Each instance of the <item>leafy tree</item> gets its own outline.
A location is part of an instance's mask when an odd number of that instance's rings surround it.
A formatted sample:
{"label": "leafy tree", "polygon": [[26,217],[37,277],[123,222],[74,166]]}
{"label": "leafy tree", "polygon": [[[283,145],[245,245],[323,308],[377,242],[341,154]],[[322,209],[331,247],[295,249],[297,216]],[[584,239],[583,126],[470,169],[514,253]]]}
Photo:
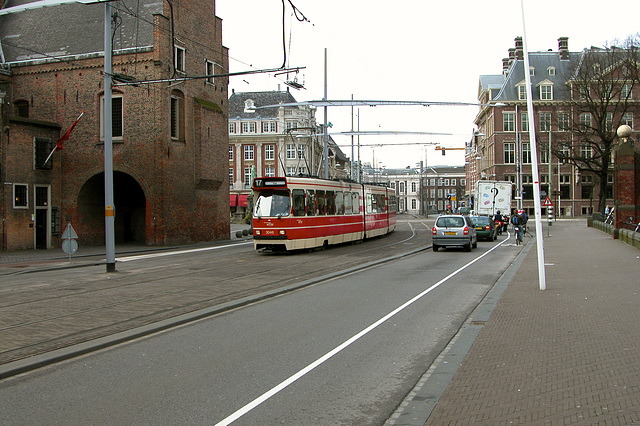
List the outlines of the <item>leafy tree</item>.
{"label": "leafy tree", "polygon": [[[616,130],[621,124],[631,124],[634,118],[639,121],[640,100],[640,36],[630,36],[624,41],[602,48],[593,47],[585,50],[569,66],[569,78],[567,82],[570,89],[570,98],[568,102],[568,120],[557,124],[567,130],[567,137],[552,143],[552,152],[563,162],[572,164],[583,173],[595,175],[599,187],[598,200],[598,212],[605,213],[607,179],[612,170],[612,154],[614,146],[617,141]],[[546,143],[541,140],[541,147]]]}

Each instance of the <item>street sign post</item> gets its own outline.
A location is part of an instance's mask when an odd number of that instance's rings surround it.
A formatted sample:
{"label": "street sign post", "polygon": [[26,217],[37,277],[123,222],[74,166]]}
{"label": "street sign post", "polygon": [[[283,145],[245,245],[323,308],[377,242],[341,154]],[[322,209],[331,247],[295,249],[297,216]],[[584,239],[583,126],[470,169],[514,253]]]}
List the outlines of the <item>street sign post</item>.
{"label": "street sign post", "polygon": [[69,255],[69,261],[71,261],[71,255],[75,253],[78,248],[78,244],[76,240],[78,236],[73,228],[69,222],[61,238],[63,239],[62,246],[62,250]]}

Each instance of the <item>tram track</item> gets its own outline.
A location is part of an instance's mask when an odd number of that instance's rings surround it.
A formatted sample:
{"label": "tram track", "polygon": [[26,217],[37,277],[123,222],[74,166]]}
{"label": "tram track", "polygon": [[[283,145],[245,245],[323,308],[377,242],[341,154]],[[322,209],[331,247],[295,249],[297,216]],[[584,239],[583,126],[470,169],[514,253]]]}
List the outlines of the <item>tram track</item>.
{"label": "tram track", "polygon": [[[300,283],[318,281],[323,277],[349,273],[360,267],[389,257],[395,253],[401,254],[428,248],[418,241],[419,233],[411,226],[400,226],[397,231],[385,237],[368,240],[362,244],[338,246],[308,254],[260,255],[251,250],[230,253],[216,252],[216,256],[177,256],[165,264],[134,262],[120,273],[111,275],[97,274],[87,267],[82,274],[59,271],[45,284],[38,280],[37,274],[30,274],[31,285],[20,283],[18,278],[8,289],[3,288],[0,306],[0,364],[5,364],[118,333],[149,325],[199,311],[272,292],[276,293]],[[401,250],[390,251],[389,247],[402,245]]]}

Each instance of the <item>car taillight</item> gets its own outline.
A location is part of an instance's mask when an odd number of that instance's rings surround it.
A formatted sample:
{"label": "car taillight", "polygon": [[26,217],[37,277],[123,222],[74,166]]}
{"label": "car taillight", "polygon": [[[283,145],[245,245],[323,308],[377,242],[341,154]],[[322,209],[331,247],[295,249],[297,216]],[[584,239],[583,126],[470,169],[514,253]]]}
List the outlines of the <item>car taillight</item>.
{"label": "car taillight", "polygon": [[435,235],[437,234],[437,230],[435,226],[432,228],[432,234]]}
{"label": "car taillight", "polygon": [[464,235],[468,235],[469,233],[469,229],[466,225],[463,231]]}
{"label": "car taillight", "polygon": [[490,230],[492,228],[488,225],[486,225],[485,228],[486,230]]}

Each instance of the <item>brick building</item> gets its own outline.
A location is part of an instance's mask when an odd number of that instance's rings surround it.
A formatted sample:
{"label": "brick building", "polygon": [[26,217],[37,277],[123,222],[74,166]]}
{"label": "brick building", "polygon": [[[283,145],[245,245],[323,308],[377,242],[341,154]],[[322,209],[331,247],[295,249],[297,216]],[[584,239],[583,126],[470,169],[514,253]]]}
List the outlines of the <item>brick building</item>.
{"label": "brick building", "polygon": [[[580,69],[586,69],[585,57],[593,52],[597,55],[607,54],[604,49],[592,48],[579,52],[569,52],[567,37],[560,37],[558,41],[558,51],[528,52],[532,89],[541,195],[549,195],[559,216],[572,216],[590,214],[598,208],[600,186],[605,185],[606,204],[613,205],[613,164],[611,163],[606,182],[602,182],[597,173],[579,169],[567,156],[582,157],[584,163],[600,155],[604,164],[609,152],[600,149],[600,133],[607,124],[606,137],[614,138],[617,125],[637,123],[639,91],[633,83],[610,74],[616,66],[614,61],[610,67],[590,65],[601,85],[592,91],[611,103],[609,108],[604,102],[596,114],[588,109],[584,89],[578,86]],[[480,179],[513,181],[515,199],[513,209],[521,207],[533,213],[533,182],[531,168],[532,159],[527,108],[522,39],[517,37],[514,48],[509,49],[509,56],[502,60],[502,74],[479,76],[478,100],[482,105],[474,121],[479,130],[467,146],[467,194],[472,197],[474,185]],[[579,129],[588,129],[591,134],[581,133]]]}
{"label": "brick building", "polygon": [[[151,245],[175,244],[228,238],[226,150],[228,146],[227,119],[227,77],[212,77],[228,71],[228,51],[222,44],[221,20],[215,16],[215,1],[166,2],[154,0],[112,2],[113,78],[112,121],[115,219],[116,243],[135,242]],[[74,226],[81,244],[104,244],[104,146],[102,113],[104,54],[104,4],[83,5],[72,3],[0,16],[0,39],[2,55],[0,86],[2,131],[0,135],[0,177],[3,182],[0,204],[2,250],[59,246],[59,235],[69,222]],[[60,150],[44,165],[44,160],[58,139],[83,110],[84,115]],[[28,2],[5,1],[4,8]],[[210,76],[205,78],[183,79],[191,76]]]}

